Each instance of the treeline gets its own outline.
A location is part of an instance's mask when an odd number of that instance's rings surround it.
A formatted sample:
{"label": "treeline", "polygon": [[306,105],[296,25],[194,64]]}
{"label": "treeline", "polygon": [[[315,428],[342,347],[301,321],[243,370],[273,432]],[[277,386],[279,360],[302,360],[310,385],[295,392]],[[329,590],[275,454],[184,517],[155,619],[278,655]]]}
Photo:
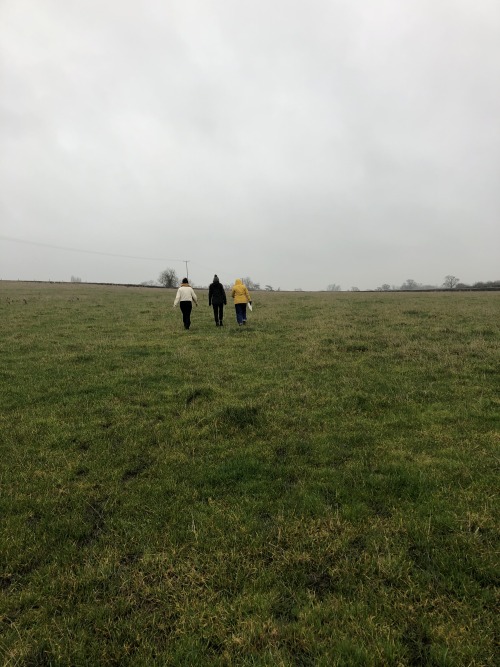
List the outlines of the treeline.
{"label": "treeline", "polygon": [[[474,283],[471,287],[477,289],[500,289],[500,279],[495,281],[479,282]],[[456,286],[459,288],[469,288],[468,284],[460,283]]]}
{"label": "treeline", "polygon": [[[471,285],[466,283],[461,282],[459,278],[453,275],[447,275],[441,285],[433,285],[420,283],[413,279],[408,279],[402,284],[398,286],[386,283],[376,288],[376,291],[398,291],[451,289],[460,290],[471,290],[475,289],[480,290],[500,290],[500,280],[490,281],[482,281],[476,282]],[[146,286],[160,286],[170,288],[175,288],[180,284],[180,280],[173,268],[166,268],[159,276],[157,281],[146,281],[140,284]],[[276,288],[268,284],[263,286],[248,276],[241,279],[249,290],[280,291],[280,287]],[[343,291],[341,286],[335,283],[330,283],[325,290],[338,292]],[[207,287],[191,282],[192,285],[200,289],[205,289]],[[71,282],[78,282],[82,280],[73,276],[71,278]],[[231,289],[232,284],[224,284],[224,288],[227,290]],[[358,287],[351,287],[349,291],[360,291]],[[295,291],[302,291],[302,288],[296,288]]]}
{"label": "treeline", "polygon": [[445,280],[442,285],[430,285],[419,283],[413,279],[409,279],[399,286],[384,284],[376,288],[377,291],[397,291],[420,290],[452,289],[459,290],[471,290],[475,289],[482,290],[490,289],[495,290],[500,290],[500,280],[490,281],[481,281],[470,284],[464,283],[453,276],[446,276]]}

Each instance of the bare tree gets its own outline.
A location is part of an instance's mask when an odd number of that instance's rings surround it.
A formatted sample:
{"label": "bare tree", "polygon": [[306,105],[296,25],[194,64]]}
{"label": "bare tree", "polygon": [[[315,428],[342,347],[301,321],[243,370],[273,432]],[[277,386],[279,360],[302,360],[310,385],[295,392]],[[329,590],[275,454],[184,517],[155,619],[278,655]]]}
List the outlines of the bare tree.
{"label": "bare tree", "polygon": [[71,275],[71,282],[74,283],[81,283],[82,281],[83,280],[79,277]]}
{"label": "bare tree", "polygon": [[248,289],[251,290],[260,290],[260,283],[258,283],[254,282],[251,278],[247,276],[248,277],[242,278],[243,285],[244,283]]}
{"label": "bare tree", "polygon": [[178,286],[179,280],[174,269],[166,268],[159,276],[158,281],[163,287],[168,288],[173,288]]}
{"label": "bare tree", "polygon": [[403,290],[414,290],[419,288],[420,286],[421,285],[414,280],[412,279],[408,279],[401,285],[400,289]]}
{"label": "bare tree", "polygon": [[327,291],[334,291],[336,292],[341,291],[341,286],[336,284],[331,284],[327,286]]}
{"label": "bare tree", "polygon": [[265,285],[265,290],[268,291],[274,291],[272,286],[270,285]]}
{"label": "bare tree", "polygon": [[448,289],[452,289],[456,287],[459,283],[460,279],[452,275],[447,275],[444,280],[443,287],[444,287]]}
{"label": "bare tree", "polygon": [[360,290],[357,286],[353,286],[352,288],[351,286],[351,291],[354,292],[359,292]]}

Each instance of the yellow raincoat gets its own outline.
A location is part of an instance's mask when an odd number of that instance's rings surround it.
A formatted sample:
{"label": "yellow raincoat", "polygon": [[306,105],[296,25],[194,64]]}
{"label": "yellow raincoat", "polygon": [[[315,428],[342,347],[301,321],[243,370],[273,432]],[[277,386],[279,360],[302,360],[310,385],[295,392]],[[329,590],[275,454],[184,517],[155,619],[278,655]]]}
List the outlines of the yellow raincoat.
{"label": "yellow raincoat", "polygon": [[232,289],[232,295],[235,304],[247,303],[251,300],[249,292],[245,284],[243,284],[241,279],[236,279],[235,283]]}

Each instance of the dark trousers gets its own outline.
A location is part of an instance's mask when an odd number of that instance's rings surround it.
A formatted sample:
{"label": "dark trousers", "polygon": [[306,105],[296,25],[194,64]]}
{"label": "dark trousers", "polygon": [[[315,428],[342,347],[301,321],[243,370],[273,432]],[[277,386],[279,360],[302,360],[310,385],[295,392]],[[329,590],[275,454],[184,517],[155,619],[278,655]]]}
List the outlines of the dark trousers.
{"label": "dark trousers", "polygon": [[215,322],[218,323],[222,323],[223,319],[223,316],[224,304],[219,304],[217,305],[213,304],[213,309]]}
{"label": "dark trousers", "polygon": [[241,324],[247,320],[246,311],[246,303],[242,303],[238,304],[235,304],[236,316],[238,324]]}
{"label": "dark trousers", "polygon": [[190,317],[192,309],[192,301],[179,301],[181,312],[182,310],[183,321],[185,329],[189,329],[191,322]]}

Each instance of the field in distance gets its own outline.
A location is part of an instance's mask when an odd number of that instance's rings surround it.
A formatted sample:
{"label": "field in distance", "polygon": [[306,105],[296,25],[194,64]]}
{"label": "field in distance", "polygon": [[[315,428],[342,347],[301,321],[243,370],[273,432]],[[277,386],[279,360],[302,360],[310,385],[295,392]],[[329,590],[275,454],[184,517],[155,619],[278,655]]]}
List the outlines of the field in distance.
{"label": "field in distance", "polygon": [[498,497],[500,293],[256,293],[247,326],[237,328],[232,304],[227,307],[224,328],[215,327],[206,292],[200,291],[191,331],[183,331],[180,310],[172,308],[175,291],[77,284],[0,283],[0,486],[0,663],[7,665],[340,665],[496,665],[498,566]]}

